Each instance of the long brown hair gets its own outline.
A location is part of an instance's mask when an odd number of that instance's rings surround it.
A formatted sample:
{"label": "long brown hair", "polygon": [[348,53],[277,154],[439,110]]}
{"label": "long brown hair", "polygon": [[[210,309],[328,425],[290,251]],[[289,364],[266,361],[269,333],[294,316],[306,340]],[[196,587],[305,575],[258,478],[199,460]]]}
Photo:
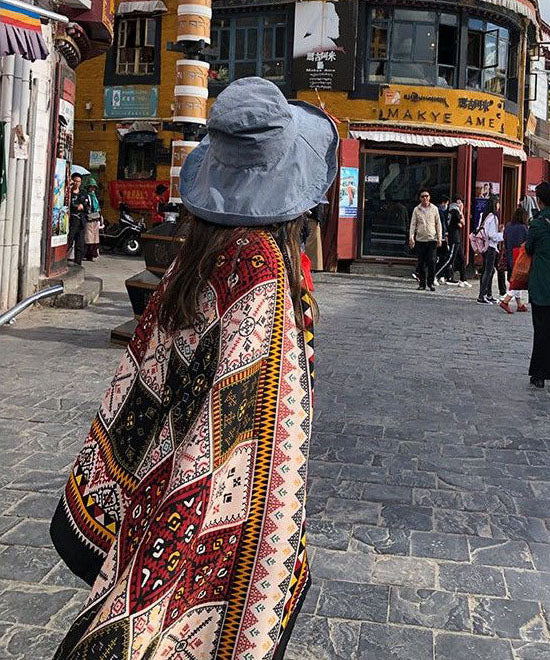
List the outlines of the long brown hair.
{"label": "long brown hair", "polygon": [[[239,227],[225,227],[206,222],[192,215],[189,224],[189,230],[173,268],[173,272],[165,286],[160,303],[159,320],[161,327],[169,333],[192,326],[196,319],[200,293],[211,276],[217,257],[224,252],[231,243],[239,238],[243,238],[253,232],[261,230],[270,232],[280,245],[286,247],[287,256],[285,260],[292,298],[298,327],[303,329],[304,325],[302,306],[302,296],[304,292],[301,264],[300,244],[301,232],[306,218],[302,216],[284,225],[257,228]],[[315,319],[318,314],[318,308],[312,294],[308,292]]]}

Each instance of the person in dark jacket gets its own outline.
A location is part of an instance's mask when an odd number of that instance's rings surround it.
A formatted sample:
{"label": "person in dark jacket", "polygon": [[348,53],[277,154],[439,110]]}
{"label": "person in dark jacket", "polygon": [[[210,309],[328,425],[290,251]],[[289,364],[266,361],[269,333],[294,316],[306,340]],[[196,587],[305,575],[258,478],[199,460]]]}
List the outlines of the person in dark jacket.
{"label": "person in dark jacket", "polygon": [[[527,224],[527,220],[528,216],[526,211],[522,206],[518,206],[514,214],[510,223],[506,225],[504,232],[504,247],[506,262],[506,270],[508,279],[510,282],[513,266],[513,251],[526,242],[528,233]],[[527,306],[522,302],[521,295],[521,291],[510,289],[500,303],[500,307],[509,314],[514,313],[510,306],[510,302],[515,298],[518,312],[527,312]]]}
{"label": "person in dark jacket", "polygon": [[[445,283],[451,285],[457,285],[461,287],[471,288],[471,284],[466,280],[466,263],[463,248],[462,232],[465,225],[463,200],[461,195],[455,195],[453,202],[449,207],[448,215],[447,234],[447,241],[449,249],[449,253],[446,264],[444,264],[440,271],[445,277]],[[456,271],[459,271],[460,279],[457,281],[454,276]]]}
{"label": "person in dark jacket", "polygon": [[69,253],[74,244],[74,260],[77,265],[82,265],[82,261],[85,249],[85,235],[86,219],[88,207],[87,195],[81,190],[82,182],[82,178],[80,174],[74,173],[71,177],[71,188],[70,205],[69,228],[67,244],[67,249]]}
{"label": "person in dark jacket", "polygon": [[546,380],[550,380],[550,183],[544,182],[537,186],[536,191],[537,201],[541,211],[533,220],[529,229],[526,244],[526,252],[532,256],[532,263],[529,280],[529,293],[533,319],[534,333],[533,350],[530,367],[531,384],[538,388],[544,388]]}

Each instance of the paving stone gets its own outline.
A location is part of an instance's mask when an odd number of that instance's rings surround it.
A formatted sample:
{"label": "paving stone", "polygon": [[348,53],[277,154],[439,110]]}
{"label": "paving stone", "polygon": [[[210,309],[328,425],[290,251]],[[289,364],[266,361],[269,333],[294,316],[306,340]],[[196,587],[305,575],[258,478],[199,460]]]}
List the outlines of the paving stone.
{"label": "paving stone", "polygon": [[425,531],[431,530],[433,526],[432,517],[432,509],[427,507],[422,507],[409,505],[389,504],[382,505],[381,516],[381,520],[384,525],[389,528],[396,528]]}
{"label": "paving stone", "polygon": [[399,529],[391,529],[380,527],[374,527],[359,525],[353,527],[353,537],[368,547],[370,551],[378,554],[401,555],[408,555],[410,544],[410,532]]}
{"label": "paving stone", "polygon": [[[54,586],[75,588],[81,590],[89,591],[90,588],[88,584],[71,572],[63,562],[58,561],[51,569],[50,571],[42,580],[43,584]],[[56,557],[58,559],[57,554]]]}
{"label": "paving stone", "polygon": [[518,660],[548,660],[550,657],[550,644],[534,642],[525,642],[513,641],[512,646],[514,650],[515,658]]}
{"label": "paving stone", "polygon": [[506,596],[506,589],[502,572],[495,568],[480,566],[474,566],[466,564],[441,564],[439,568],[439,582],[441,587],[449,591],[455,591],[474,594],[482,594],[498,596]]}
{"label": "paving stone", "polygon": [[58,556],[54,549],[48,548],[39,548],[35,547],[31,548],[24,546],[15,545],[8,546],[2,554],[2,560],[0,563],[0,578],[11,580],[15,579],[26,582],[40,582],[51,570],[58,561]]}
{"label": "paving stone", "polygon": [[54,472],[42,470],[29,470],[9,483],[9,487],[13,489],[28,491],[41,491],[52,492],[59,493],[67,481],[68,476],[68,472],[62,474]]}
{"label": "paving stone", "polygon": [[34,626],[30,627],[24,627],[13,625],[7,628],[0,642],[0,656],[6,660],[39,660],[50,658],[55,650],[62,640],[64,636],[62,632]]}
{"label": "paving stone", "polygon": [[462,494],[465,511],[488,513],[514,514],[517,513],[516,504],[516,499],[501,490],[490,487],[486,493],[474,492]]}
{"label": "paving stone", "polygon": [[310,586],[306,595],[301,611],[304,614],[314,614],[317,608],[320,593],[323,583],[321,580],[318,580],[315,575],[313,578],[313,582]]}
{"label": "paving stone", "polygon": [[463,494],[454,491],[438,490],[431,490],[419,488],[415,488],[413,491],[413,504],[419,505],[425,507],[429,507],[451,509],[461,509],[463,506]]}
{"label": "paving stone", "polygon": [[514,660],[511,645],[509,641],[487,639],[465,635],[440,633],[436,635],[435,644],[435,660]]}
{"label": "paving stone", "polygon": [[20,522],[20,519],[14,516],[8,516],[2,515],[0,518],[0,535],[12,528]]}
{"label": "paving stone", "polygon": [[550,573],[521,571],[512,569],[505,569],[504,572],[507,586],[511,597],[515,599],[524,600],[537,600],[550,602]]}
{"label": "paving stone", "polygon": [[517,509],[517,513],[523,516],[545,519],[550,515],[550,499],[539,499],[515,498],[515,502]]}
{"label": "paving stone", "polygon": [[436,564],[427,560],[415,557],[380,556],[376,558],[376,562],[372,572],[372,583],[408,586],[419,588],[426,588],[435,587],[435,582]]}
{"label": "paving stone", "polygon": [[361,502],[337,498],[329,498],[326,504],[326,517],[336,522],[343,522],[363,524],[376,524],[378,520],[380,506],[379,504],[361,501]]}
{"label": "paving stone", "polygon": [[421,557],[428,557],[458,561],[469,561],[469,555],[468,544],[466,538],[462,536],[433,532],[419,532],[413,531],[411,534],[411,554]]}
{"label": "paving stone", "polygon": [[387,621],[389,592],[389,587],[385,586],[358,584],[340,581],[327,581],[323,586],[319,599],[317,614],[321,616],[327,616],[351,620],[357,620],[383,622]]}
{"label": "paving stone", "polygon": [[545,621],[538,603],[525,601],[488,598],[475,598],[472,615],[474,633],[478,634],[506,638],[522,639],[532,641],[550,641]]}
{"label": "paving stone", "polygon": [[472,627],[467,596],[426,589],[413,589],[401,587],[392,587],[390,594],[390,622],[439,629],[459,631],[471,631]]}
{"label": "paving stone", "polygon": [[341,550],[345,550],[348,546],[351,533],[351,525],[344,523],[335,523],[328,521],[314,519],[308,522],[307,535],[308,542],[313,546],[318,546],[328,549]]}
{"label": "paving stone", "polygon": [[365,583],[372,582],[372,575],[375,557],[362,552],[350,552],[332,551],[319,548],[316,550],[314,559],[312,562],[312,572],[317,578],[329,580],[340,580]]}
{"label": "paving stone", "polygon": [[360,631],[360,624],[355,622],[329,620],[325,618],[313,616],[299,616],[284,659],[293,660],[360,660],[357,649]]}
{"label": "paving stone", "polygon": [[518,540],[524,540],[530,542],[550,542],[550,533],[541,520],[534,518],[527,518],[519,516],[492,516],[492,524],[493,534],[495,537],[508,538]]}
{"label": "paving stone", "polygon": [[20,623],[30,625],[46,626],[59,610],[70,601],[75,594],[76,590],[48,588],[36,585],[27,585],[20,583],[4,591],[0,603],[0,621],[11,623]]}
{"label": "paving stone", "polygon": [[412,503],[412,489],[408,487],[398,486],[372,485],[368,485],[364,488],[363,495],[363,499],[372,502],[385,502],[408,503]]}
{"label": "paving stone", "polygon": [[433,646],[432,631],[389,625],[382,625],[371,623],[363,623],[361,627],[361,634],[359,646],[359,657],[363,660],[369,659],[378,660],[431,660],[433,656]]}
{"label": "paving stone", "polygon": [[46,548],[51,547],[51,541],[49,533],[49,522],[42,520],[31,520],[18,518],[18,524],[0,537],[0,541],[4,544],[37,547],[42,547]]}
{"label": "paving stone", "polygon": [[529,543],[529,546],[533,559],[536,568],[541,571],[545,571],[550,573],[550,544]]}
{"label": "paving stone", "polygon": [[468,540],[473,564],[479,564],[491,566],[515,567],[529,569],[534,568],[529,547],[524,541],[515,541],[469,537]]}
{"label": "paving stone", "polygon": [[473,513],[462,511],[439,509],[434,509],[434,526],[437,531],[455,534],[464,534],[485,537],[491,536],[491,528],[488,516],[478,513]]}
{"label": "paving stone", "polygon": [[363,488],[363,484],[355,481],[324,478],[312,478],[308,491],[314,497],[337,497],[356,501],[361,500]]}
{"label": "paving stone", "polygon": [[59,496],[46,494],[47,493],[25,495],[19,491],[20,499],[9,508],[8,515],[33,518],[34,519],[51,520],[59,501]]}

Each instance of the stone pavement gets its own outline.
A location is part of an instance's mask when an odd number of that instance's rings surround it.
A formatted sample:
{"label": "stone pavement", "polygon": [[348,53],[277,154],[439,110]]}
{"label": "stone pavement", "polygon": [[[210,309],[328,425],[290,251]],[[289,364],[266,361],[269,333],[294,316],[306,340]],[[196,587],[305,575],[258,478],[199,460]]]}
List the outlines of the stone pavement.
{"label": "stone pavement", "polygon": [[[285,660],[550,660],[550,392],[530,391],[526,374],[531,338],[529,315],[506,316],[501,310],[474,305],[475,292],[442,288],[434,294],[415,292],[413,282],[324,275],[319,278],[318,297],[323,313],[317,336],[316,425],[311,449],[308,534],[314,581]],[[0,657],[12,660],[49,659],[86,595],[86,587],[59,562],[48,538],[48,522],[76,452],[120,356],[120,349],[108,347],[108,330],[131,315],[121,279],[141,269],[138,260],[107,258],[93,265],[94,274],[107,273],[105,291],[99,305],[84,311],[33,310],[11,327],[0,330],[0,446],[3,450],[0,465]]]}

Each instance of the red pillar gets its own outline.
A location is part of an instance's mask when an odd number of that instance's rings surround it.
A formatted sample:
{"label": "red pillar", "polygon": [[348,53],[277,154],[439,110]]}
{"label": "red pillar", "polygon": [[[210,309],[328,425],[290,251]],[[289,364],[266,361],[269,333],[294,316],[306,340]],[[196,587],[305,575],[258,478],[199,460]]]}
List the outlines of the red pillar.
{"label": "red pillar", "polygon": [[[337,256],[338,260],[356,259],[357,255],[358,218],[361,214],[357,212],[354,218],[338,216],[337,247]],[[341,140],[340,147],[340,167],[352,168],[356,168],[359,174],[359,150],[360,144],[359,140],[346,138]],[[339,200],[340,194],[339,188],[336,190]]]}

